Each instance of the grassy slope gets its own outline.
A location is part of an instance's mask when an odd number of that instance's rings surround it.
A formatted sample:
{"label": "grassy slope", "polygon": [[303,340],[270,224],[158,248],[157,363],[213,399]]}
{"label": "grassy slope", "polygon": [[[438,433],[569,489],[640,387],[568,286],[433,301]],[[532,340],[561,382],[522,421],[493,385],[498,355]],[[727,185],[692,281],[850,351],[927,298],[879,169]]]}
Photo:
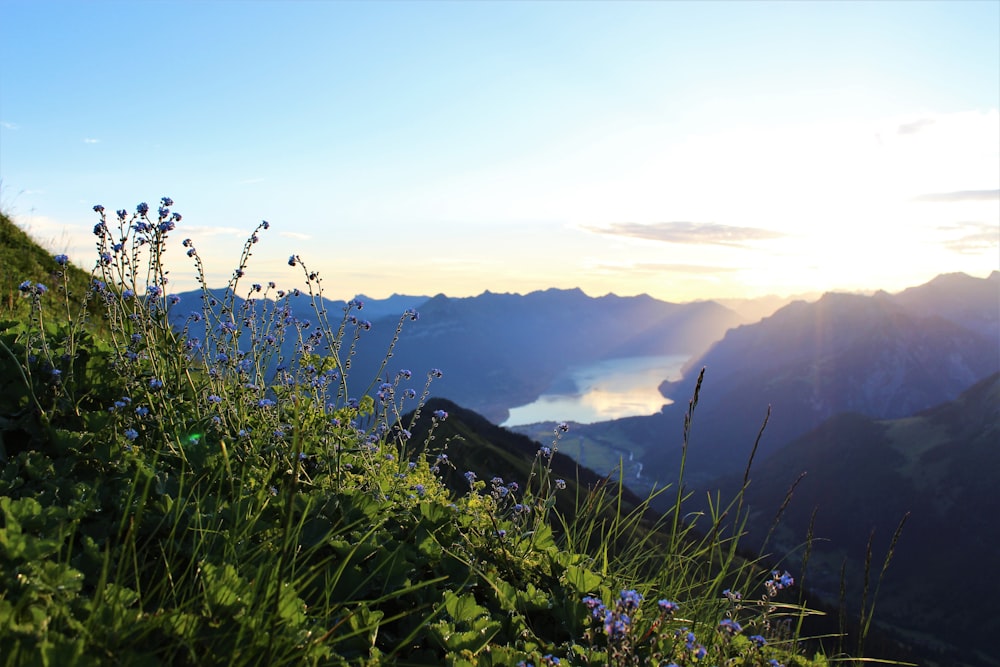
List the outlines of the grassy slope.
{"label": "grassy slope", "polygon": [[80,303],[90,287],[90,274],[71,265],[60,267],[55,261],[52,254],[45,250],[11,220],[6,214],[0,213],[0,267],[4,267],[0,273],[0,316],[21,315],[27,312],[26,303],[17,287],[25,280],[44,283],[50,288],[50,293],[45,296],[43,301],[47,306],[62,301],[53,294],[62,281],[61,272],[65,269],[73,302]]}

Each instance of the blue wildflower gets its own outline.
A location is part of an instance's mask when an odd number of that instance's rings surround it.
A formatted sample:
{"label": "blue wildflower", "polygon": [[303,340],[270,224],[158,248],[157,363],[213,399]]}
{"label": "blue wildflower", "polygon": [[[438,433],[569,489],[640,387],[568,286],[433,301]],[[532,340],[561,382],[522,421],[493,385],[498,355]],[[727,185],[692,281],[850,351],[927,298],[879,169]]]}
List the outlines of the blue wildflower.
{"label": "blue wildflower", "polygon": [[443,410],[436,410],[433,414],[434,418],[438,420],[443,421],[448,418],[448,413]]}
{"label": "blue wildflower", "polygon": [[61,266],[65,266],[69,261],[68,255],[64,254],[59,254],[54,257],[57,264]]}
{"label": "blue wildflower", "polygon": [[661,611],[668,614],[672,614],[676,612],[678,608],[677,604],[673,602],[666,599],[662,599],[658,601],[658,606]]}
{"label": "blue wildflower", "polygon": [[149,388],[152,390],[157,390],[162,389],[164,385],[161,379],[153,378],[149,382]]}
{"label": "blue wildflower", "polygon": [[136,210],[139,215],[145,215],[149,212],[149,207],[147,203],[143,202],[138,204]]}
{"label": "blue wildflower", "polygon": [[133,441],[138,438],[138,433],[135,429],[129,428],[123,433],[128,440]]}
{"label": "blue wildflower", "polygon": [[739,634],[742,630],[742,626],[737,621],[727,618],[719,622],[719,629],[731,635]]}

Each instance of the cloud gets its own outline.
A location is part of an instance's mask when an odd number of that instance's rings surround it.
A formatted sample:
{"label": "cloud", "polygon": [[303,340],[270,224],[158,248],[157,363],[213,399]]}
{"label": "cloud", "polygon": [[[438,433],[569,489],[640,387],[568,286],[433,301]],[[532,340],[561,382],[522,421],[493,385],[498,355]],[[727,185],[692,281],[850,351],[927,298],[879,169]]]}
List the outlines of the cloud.
{"label": "cloud", "polygon": [[312,239],[311,235],[301,233],[293,232],[279,232],[279,236],[296,240],[304,241]]}
{"label": "cloud", "polygon": [[915,134],[928,127],[934,124],[935,120],[931,118],[923,118],[907,123],[900,124],[897,129],[897,134],[902,135],[908,135]]}
{"label": "cloud", "polygon": [[995,201],[1000,200],[1000,189],[993,190],[971,190],[940,193],[929,193],[915,197],[913,201],[928,202],[955,202],[978,201]]}
{"label": "cloud", "polygon": [[639,272],[649,274],[676,273],[713,275],[718,273],[740,271],[741,267],[729,266],[703,265],[671,263],[638,262],[636,263],[620,264],[600,263],[594,268],[603,273],[617,273],[630,275]]}
{"label": "cloud", "polygon": [[185,227],[193,236],[207,237],[224,236],[234,236],[244,238],[248,235],[245,229],[229,227],[217,227],[197,226]]}
{"label": "cloud", "polygon": [[14,130],[19,129],[19,126],[15,123],[10,122],[6,121],[0,121],[0,125],[3,129]]}
{"label": "cloud", "polygon": [[605,227],[585,227],[592,232],[652,240],[670,243],[693,244],[709,244],[731,246],[742,246],[746,242],[782,237],[782,233],[760,228],[731,226],[717,223],[701,223],[677,221],[646,224],[625,222],[615,223]]}
{"label": "cloud", "polygon": [[961,254],[977,254],[1000,247],[1000,230],[995,224],[982,222],[968,221],[940,227],[939,230],[946,233],[958,235],[943,242],[943,246],[952,251]]}
{"label": "cloud", "polygon": [[84,137],[83,142],[87,144],[95,144],[100,143],[100,139],[94,138],[85,138]]}

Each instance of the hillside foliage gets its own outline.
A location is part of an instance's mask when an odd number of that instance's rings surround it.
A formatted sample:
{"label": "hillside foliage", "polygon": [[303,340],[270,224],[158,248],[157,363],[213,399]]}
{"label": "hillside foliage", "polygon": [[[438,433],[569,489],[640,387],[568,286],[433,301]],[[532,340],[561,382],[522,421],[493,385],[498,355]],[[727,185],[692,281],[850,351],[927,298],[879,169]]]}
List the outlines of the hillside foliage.
{"label": "hillside foliage", "polygon": [[[615,484],[568,473],[558,451],[563,424],[522,463],[485,459],[490,475],[464,467],[458,442],[444,433],[450,415],[424,400],[442,370],[394,368],[392,346],[420,317],[414,310],[402,314],[376,377],[357,377],[351,359],[371,327],[356,299],[334,314],[322,307],[322,281],[297,255],[287,262],[306,279],[304,291],[246,282],[247,260],[269,223],[252,230],[227,288],[214,293],[204,282],[200,303],[181,303],[169,292],[164,239],[183,222],[168,199],[113,214],[95,206],[97,260],[84,288],[66,256],[42,257],[36,247],[8,251],[34,260],[17,265],[16,298],[7,300],[0,330],[0,655],[5,665],[306,665],[384,664],[471,665],[723,665],[809,667],[829,664],[824,655],[806,656],[799,627],[812,612],[795,598],[793,575],[738,556],[740,506],[721,504],[699,519],[686,515],[683,480],[658,492],[673,499],[669,510],[650,523],[648,503]],[[309,320],[291,316],[289,301],[307,299],[316,307]],[[197,249],[185,240],[186,254],[202,279]],[[169,324],[177,308],[189,313],[182,328]],[[284,355],[285,340],[295,340],[293,355]]]}

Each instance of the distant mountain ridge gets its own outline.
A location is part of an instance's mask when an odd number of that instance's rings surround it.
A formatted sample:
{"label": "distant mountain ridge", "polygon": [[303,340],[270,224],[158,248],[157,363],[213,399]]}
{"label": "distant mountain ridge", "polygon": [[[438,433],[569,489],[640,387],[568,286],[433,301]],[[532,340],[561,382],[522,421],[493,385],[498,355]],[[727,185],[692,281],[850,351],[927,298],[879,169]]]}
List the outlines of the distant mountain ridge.
{"label": "distant mountain ridge", "polygon": [[[440,294],[418,303],[419,320],[403,320],[404,330],[385,369],[392,374],[404,367],[419,376],[433,368],[441,368],[445,376],[432,387],[433,396],[458,398],[464,405],[497,423],[504,421],[510,408],[536,400],[568,367],[623,357],[701,354],[728,329],[742,321],[739,315],[713,302],[672,304],[649,297],[589,296],[580,290],[551,289],[522,295],[485,292],[477,297],[453,298]],[[370,319],[374,327],[364,333],[351,360],[351,375],[364,385],[376,374],[395,334],[404,307],[394,314],[385,314],[390,308],[418,301],[419,297],[395,296],[385,301],[368,301],[356,317]],[[289,301],[293,317],[315,322],[316,316],[310,298],[304,294]],[[180,325],[191,307],[200,308],[201,292],[180,294],[184,307],[178,310],[174,325]],[[317,306],[325,308],[332,323],[340,322],[344,302],[322,300]]]}
{"label": "distant mountain ridge", "polygon": [[[653,479],[674,479],[677,463],[675,447],[698,370],[705,367],[705,382],[696,414],[688,465],[689,479],[694,481],[741,470],[770,405],[773,413],[757,455],[762,458],[840,412],[855,412],[880,419],[901,417],[957,397],[962,390],[1000,369],[1000,328],[994,327],[992,335],[967,328],[947,316],[985,322],[1000,321],[1000,284],[995,274],[985,279],[952,276],[893,296],[882,292],[871,296],[831,293],[812,303],[793,302],[758,323],[733,327],[702,356],[692,359],[681,381],[661,385],[662,394],[676,401],[656,415],[578,427],[576,431],[627,450],[643,451],[643,475]],[[951,285],[943,297],[927,297]],[[940,304],[943,313],[934,312],[933,304]]]}

